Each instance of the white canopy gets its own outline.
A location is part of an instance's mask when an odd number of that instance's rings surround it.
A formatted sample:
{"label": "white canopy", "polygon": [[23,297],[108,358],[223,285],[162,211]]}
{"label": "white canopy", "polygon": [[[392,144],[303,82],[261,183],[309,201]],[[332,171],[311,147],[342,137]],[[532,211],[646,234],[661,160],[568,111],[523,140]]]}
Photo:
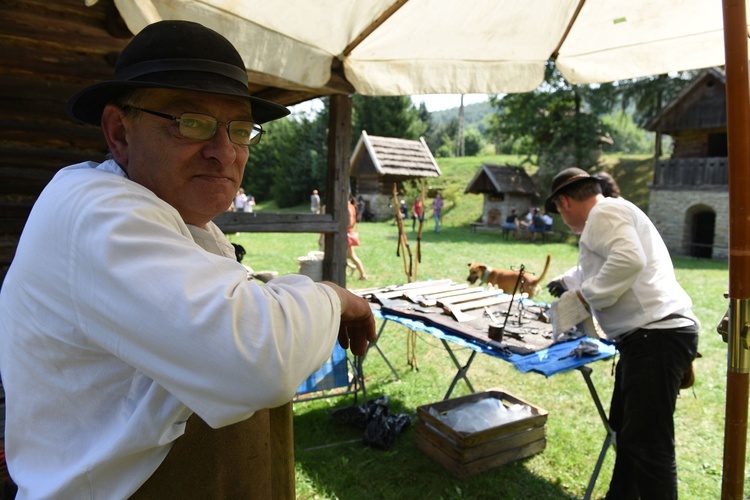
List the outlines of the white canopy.
{"label": "white canopy", "polygon": [[248,69],[304,88],[321,88],[331,79],[331,69],[337,59],[342,62],[345,78],[363,95],[404,95],[446,93],[503,93],[531,91],[543,82],[545,62],[553,58],[565,78],[572,83],[595,83],[724,64],[722,4],[715,0],[306,0],[114,0],[130,30],[135,34],[149,23],[164,19],[196,20],[225,35],[240,49]]}

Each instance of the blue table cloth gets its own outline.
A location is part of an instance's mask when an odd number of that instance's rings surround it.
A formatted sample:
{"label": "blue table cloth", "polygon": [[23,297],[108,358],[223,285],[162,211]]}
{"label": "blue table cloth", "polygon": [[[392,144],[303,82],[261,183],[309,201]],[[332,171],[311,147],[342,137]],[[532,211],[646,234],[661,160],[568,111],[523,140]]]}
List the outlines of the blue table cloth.
{"label": "blue table cloth", "polygon": [[[615,346],[594,338],[585,337],[555,344],[548,348],[527,355],[509,354],[480,340],[460,336],[446,332],[439,328],[426,325],[421,322],[377,310],[373,310],[375,317],[401,324],[413,330],[426,332],[441,340],[445,340],[459,346],[496,357],[512,363],[522,374],[531,371],[539,373],[548,377],[557,373],[571,370],[602,359],[610,358],[616,354]],[[584,340],[597,344],[599,351],[598,355],[579,357],[573,356],[565,357],[572,351]]]}

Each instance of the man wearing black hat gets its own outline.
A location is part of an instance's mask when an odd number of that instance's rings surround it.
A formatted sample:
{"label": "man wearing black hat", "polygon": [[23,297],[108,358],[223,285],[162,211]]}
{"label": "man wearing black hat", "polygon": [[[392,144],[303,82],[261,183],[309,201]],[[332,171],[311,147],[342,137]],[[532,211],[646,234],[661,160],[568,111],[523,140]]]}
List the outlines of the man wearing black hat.
{"label": "man wearing black hat", "polygon": [[[284,107],[250,96],[243,61],[230,42],[214,31],[187,21],[163,21],[144,28],[119,56],[113,80],[86,87],[69,100],[69,112],[78,121],[101,126],[112,158],[101,164],[87,162],[62,169],[46,187],[30,215],[0,294],[0,365],[7,398],[6,450],[11,474],[23,498],[73,498],[182,497],[178,485],[206,486],[215,497],[236,498],[253,494],[251,459],[242,447],[247,435],[241,425],[258,411],[288,403],[302,381],[328,359],[336,341],[360,355],[375,338],[374,320],[367,302],[332,283],[316,283],[303,276],[287,275],[262,286],[247,280],[246,269],[236,261],[234,249],[211,220],[229,207],[241,181],[249,149],[262,138],[262,123],[288,115]],[[188,490],[193,497],[208,498],[206,491]],[[224,455],[242,459],[229,464],[221,462]]]}
{"label": "man wearing black hat", "polygon": [[573,232],[580,235],[578,267],[571,273],[549,284],[550,292],[561,298],[560,305],[572,294],[591,312],[609,339],[615,342],[620,353],[610,411],[610,423],[617,434],[617,456],[607,499],[641,498],[668,499],[677,498],[677,477],[675,456],[673,415],[683,376],[690,371],[692,362],[697,353],[699,322],[691,310],[692,301],[676,280],[670,256],[658,232],[647,216],[633,204],[622,198],[604,198],[598,180],[581,169],[569,168],[559,173],[552,182],[552,193],[545,205],[547,212],[558,213]]}

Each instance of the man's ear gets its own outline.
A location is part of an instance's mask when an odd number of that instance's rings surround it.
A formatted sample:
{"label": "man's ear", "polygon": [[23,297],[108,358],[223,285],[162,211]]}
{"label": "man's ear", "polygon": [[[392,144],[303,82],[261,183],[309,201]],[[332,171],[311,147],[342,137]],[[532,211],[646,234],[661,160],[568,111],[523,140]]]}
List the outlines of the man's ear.
{"label": "man's ear", "polygon": [[567,195],[563,194],[559,194],[557,198],[558,210],[561,207],[567,210],[570,208],[570,204],[571,198]]}
{"label": "man's ear", "polygon": [[124,121],[125,117],[125,112],[120,108],[112,104],[107,104],[102,112],[101,124],[102,130],[110,152],[114,160],[121,166],[126,166],[128,162],[128,146],[126,130]]}

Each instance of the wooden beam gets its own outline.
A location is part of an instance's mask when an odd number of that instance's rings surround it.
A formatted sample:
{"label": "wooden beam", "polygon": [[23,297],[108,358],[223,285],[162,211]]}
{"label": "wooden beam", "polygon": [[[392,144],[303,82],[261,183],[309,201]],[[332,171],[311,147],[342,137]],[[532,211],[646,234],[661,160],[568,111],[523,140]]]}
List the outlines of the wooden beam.
{"label": "wooden beam", "polygon": [[301,233],[334,233],[338,231],[339,225],[330,214],[324,214],[318,215],[306,213],[274,213],[261,211],[252,213],[236,212],[225,212],[216,217],[213,221],[224,233],[245,232],[278,232]]}
{"label": "wooden beam", "polygon": [[338,230],[325,238],[325,257],[323,263],[323,278],[343,286],[346,286],[347,233],[348,221],[349,163],[351,152],[352,120],[352,100],[349,96],[335,95],[330,98],[328,148],[328,160],[327,195],[326,206],[327,213],[332,215]]}
{"label": "wooden beam", "polygon": [[346,57],[373,32],[408,2],[408,0],[398,0],[391,5],[366,28],[342,51],[342,56]]}

